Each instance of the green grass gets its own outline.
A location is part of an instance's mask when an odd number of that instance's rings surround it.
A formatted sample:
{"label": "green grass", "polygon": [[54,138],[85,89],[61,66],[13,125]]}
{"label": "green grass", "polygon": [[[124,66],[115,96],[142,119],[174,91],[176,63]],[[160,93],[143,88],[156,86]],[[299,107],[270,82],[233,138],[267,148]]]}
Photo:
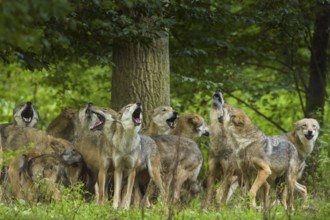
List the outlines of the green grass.
{"label": "green grass", "polygon": [[[90,202],[85,202],[80,193],[80,190],[74,190],[66,189],[61,200],[45,204],[40,203],[31,205],[23,201],[8,203],[0,203],[0,219],[51,219],[85,220],[100,219],[149,219],[153,220],[164,219],[168,219],[169,207],[166,205],[158,203],[147,209],[133,208],[126,210],[118,209],[114,211],[110,201],[101,206],[97,205],[94,201]],[[240,219],[244,220],[273,219],[283,220],[281,219],[330,219],[330,202],[328,198],[320,199],[321,198],[309,199],[307,206],[303,205],[301,199],[297,198],[295,201],[295,211],[290,213],[286,212],[281,206],[272,207],[268,212],[254,210],[247,207],[246,203],[241,201],[236,194],[226,207],[221,208],[221,210],[216,209],[214,205],[207,209],[202,209],[200,199],[197,198],[188,204],[178,204],[174,206],[174,214],[172,219],[226,219],[231,220]]]}

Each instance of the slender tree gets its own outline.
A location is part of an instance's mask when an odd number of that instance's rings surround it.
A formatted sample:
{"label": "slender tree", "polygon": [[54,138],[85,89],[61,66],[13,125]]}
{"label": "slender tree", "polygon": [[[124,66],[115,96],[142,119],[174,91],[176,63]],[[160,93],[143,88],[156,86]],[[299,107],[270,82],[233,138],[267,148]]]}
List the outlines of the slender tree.
{"label": "slender tree", "polygon": [[[327,53],[326,53],[329,41],[329,37],[330,7],[328,1],[323,1],[318,5],[318,9],[316,13],[316,18],[314,27],[314,31],[311,48],[311,58],[310,63],[309,82],[306,95],[306,106],[305,117],[317,117],[322,124],[324,113],[324,108],[326,96],[327,74]],[[322,114],[316,114],[318,110]]]}

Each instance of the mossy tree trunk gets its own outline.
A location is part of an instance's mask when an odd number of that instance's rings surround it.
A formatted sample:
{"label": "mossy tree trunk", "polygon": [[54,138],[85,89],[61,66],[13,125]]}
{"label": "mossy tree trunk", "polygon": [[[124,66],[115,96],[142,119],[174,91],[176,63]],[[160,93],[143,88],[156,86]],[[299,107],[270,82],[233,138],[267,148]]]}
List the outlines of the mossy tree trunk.
{"label": "mossy tree trunk", "polygon": [[120,39],[115,39],[113,47],[113,61],[112,82],[111,107],[116,110],[120,110],[125,104],[141,101],[143,105],[143,118],[144,128],[147,124],[152,110],[156,107],[162,105],[170,105],[170,84],[169,61],[169,41],[168,34],[164,32],[160,37],[153,38],[147,43],[121,41]]}

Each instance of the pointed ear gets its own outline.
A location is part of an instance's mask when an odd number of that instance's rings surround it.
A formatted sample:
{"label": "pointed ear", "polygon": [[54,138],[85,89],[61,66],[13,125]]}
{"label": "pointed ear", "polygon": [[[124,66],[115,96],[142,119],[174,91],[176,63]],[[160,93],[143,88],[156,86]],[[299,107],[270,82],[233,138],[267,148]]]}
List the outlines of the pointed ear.
{"label": "pointed ear", "polygon": [[294,129],[297,130],[301,127],[302,124],[302,120],[300,120],[294,123]]}
{"label": "pointed ear", "polygon": [[197,117],[196,115],[188,119],[188,123],[192,124],[193,125],[198,125],[199,124],[199,120],[198,115]]}
{"label": "pointed ear", "polygon": [[318,130],[319,128],[320,130],[320,126],[317,120],[313,119],[314,123],[314,124]]}

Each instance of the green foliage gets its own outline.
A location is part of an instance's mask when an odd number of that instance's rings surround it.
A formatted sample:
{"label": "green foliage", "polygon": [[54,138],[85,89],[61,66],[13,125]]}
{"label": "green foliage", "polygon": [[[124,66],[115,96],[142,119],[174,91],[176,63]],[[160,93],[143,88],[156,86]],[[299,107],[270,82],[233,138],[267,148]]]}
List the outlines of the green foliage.
{"label": "green foliage", "polygon": [[23,68],[17,64],[12,64],[8,65],[0,64],[0,89],[3,99],[0,100],[1,107],[0,110],[0,123],[7,123],[12,121],[13,109],[17,104],[28,101],[32,101],[38,108],[40,116],[38,127],[45,129],[53,118],[60,113],[61,108],[68,107],[78,108],[90,101],[94,102],[96,105],[109,106],[110,101],[111,81],[111,70],[107,67],[98,66],[92,67],[88,67],[87,62],[81,64],[63,65],[59,65],[54,68],[30,71]]}

